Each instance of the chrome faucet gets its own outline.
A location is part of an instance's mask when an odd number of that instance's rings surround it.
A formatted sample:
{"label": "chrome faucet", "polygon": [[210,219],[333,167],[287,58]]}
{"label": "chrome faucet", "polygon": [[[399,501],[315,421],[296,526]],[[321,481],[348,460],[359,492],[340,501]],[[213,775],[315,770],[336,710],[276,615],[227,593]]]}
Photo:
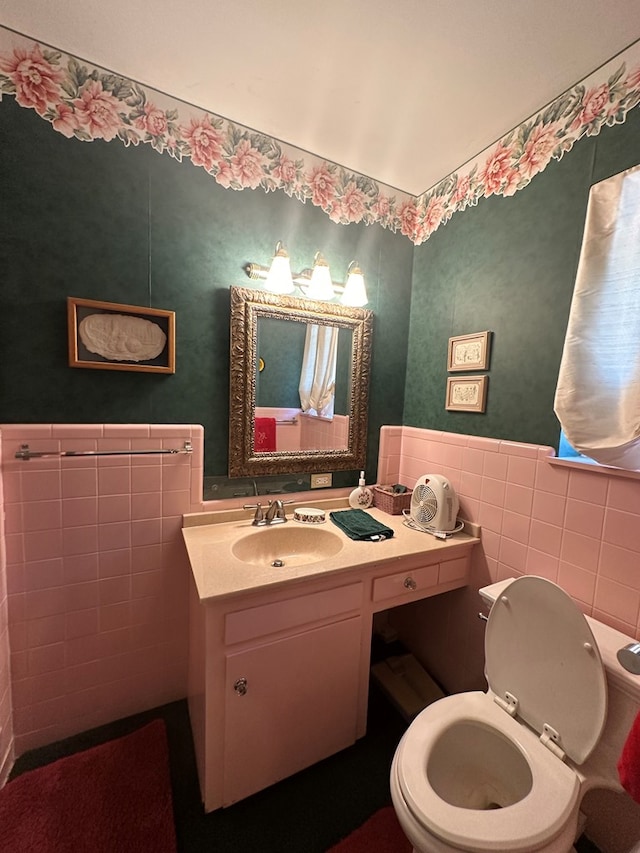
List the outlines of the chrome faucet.
{"label": "chrome faucet", "polygon": [[273,524],[284,523],[287,521],[284,505],[294,501],[283,501],[278,499],[273,501],[269,501],[267,509],[265,513],[260,502],[256,504],[247,504],[243,505],[243,509],[248,510],[255,510],[254,518],[252,522],[252,526],[268,526]]}
{"label": "chrome faucet", "polygon": [[266,513],[265,520],[267,524],[287,521],[283,502],[280,498],[273,501],[269,501],[269,505]]}

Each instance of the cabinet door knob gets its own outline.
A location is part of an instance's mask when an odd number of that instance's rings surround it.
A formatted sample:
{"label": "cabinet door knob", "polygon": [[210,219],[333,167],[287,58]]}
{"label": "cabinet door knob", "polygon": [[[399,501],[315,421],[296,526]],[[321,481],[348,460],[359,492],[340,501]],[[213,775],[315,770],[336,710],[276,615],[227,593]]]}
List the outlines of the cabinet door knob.
{"label": "cabinet door knob", "polygon": [[417,584],[415,580],[409,576],[405,578],[404,583],[404,587],[407,589],[412,590],[416,590],[417,588]]}
{"label": "cabinet door knob", "polygon": [[247,679],[245,677],[241,677],[235,682],[233,686],[234,690],[238,695],[242,696],[246,694],[248,689]]}

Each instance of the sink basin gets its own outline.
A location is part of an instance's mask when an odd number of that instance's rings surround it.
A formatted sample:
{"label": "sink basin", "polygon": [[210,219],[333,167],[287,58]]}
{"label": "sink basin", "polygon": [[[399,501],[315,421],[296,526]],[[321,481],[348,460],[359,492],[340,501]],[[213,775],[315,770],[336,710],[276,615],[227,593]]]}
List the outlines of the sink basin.
{"label": "sink basin", "polygon": [[336,555],[342,550],[344,543],[342,538],[332,531],[315,527],[294,527],[287,524],[265,529],[257,529],[237,540],[232,547],[232,553],[238,559],[246,563],[259,566],[267,566],[275,563],[276,567],[303,565],[318,562]]}

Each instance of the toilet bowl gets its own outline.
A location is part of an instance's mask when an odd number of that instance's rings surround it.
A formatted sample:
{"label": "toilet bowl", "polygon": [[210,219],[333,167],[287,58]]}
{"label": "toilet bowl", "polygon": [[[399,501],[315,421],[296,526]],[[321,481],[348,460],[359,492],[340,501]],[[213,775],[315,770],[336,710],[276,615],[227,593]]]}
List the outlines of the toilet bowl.
{"label": "toilet bowl", "polygon": [[[640,701],[640,687],[614,672],[617,679],[614,720],[615,730],[602,739],[612,687],[607,671],[612,663],[611,637],[607,635],[606,669],[592,627],[596,626],[559,587],[543,578],[524,576],[500,588],[488,619],[485,643],[485,670],[489,687],[487,691],[451,695],[432,703],[413,720],[395,752],[391,772],[391,796],[400,824],[417,853],[504,851],[511,853],[570,853],[577,834],[581,798],[589,787],[600,785],[620,789],[614,763]],[[601,626],[614,635],[613,643],[625,636]]]}
{"label": "toilet bowl", "polygon": [[570,768],[561,762],[528,731],[502,711],[486,694],[477,692],[448,697],[435,703],[430,713],[423,712],[412,725],[397,749],[392,766],[391,787],[392,799],[405,834],[420,853],[447,853],[458,850],[519,852],[541,849],[555,853],[568,853],[576,834],[578,815],[579,780]]}

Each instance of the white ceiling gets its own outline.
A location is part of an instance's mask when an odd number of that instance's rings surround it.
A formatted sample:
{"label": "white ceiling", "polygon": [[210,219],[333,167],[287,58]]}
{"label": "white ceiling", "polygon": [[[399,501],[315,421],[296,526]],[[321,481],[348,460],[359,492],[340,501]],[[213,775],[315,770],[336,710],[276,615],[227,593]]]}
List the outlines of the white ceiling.
{"label": "white ceiling", "polygon": [[640,0],[320,0],[76,0],[2,0],[0,23],[31,37],[412,194],[419,195],[640,37]]}

